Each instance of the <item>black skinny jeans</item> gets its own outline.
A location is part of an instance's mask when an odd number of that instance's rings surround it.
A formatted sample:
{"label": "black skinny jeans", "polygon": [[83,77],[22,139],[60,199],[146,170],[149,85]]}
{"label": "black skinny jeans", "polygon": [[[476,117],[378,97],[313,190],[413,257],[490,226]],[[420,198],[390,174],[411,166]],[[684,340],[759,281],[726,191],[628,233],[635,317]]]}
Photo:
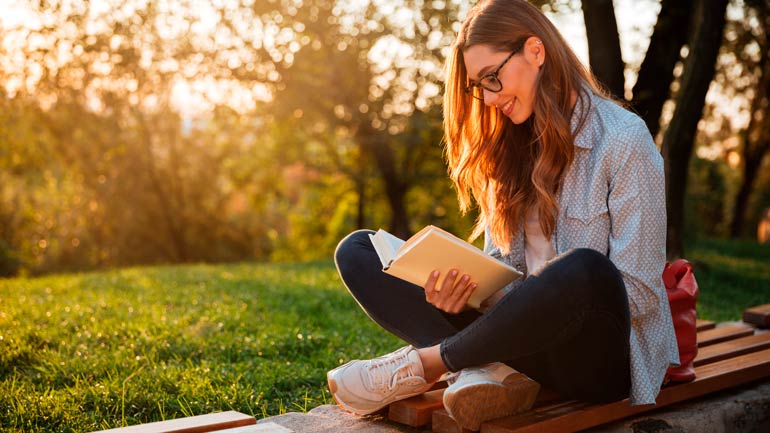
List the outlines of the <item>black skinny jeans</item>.
{"label": "black skinny jeans", "polygon": [[503,362],[567,398],[598,402],[617,400],[628,396],[630,389],[629,335],[630,331],[629,307],[624,284],[619,272],[607,257],[591,249],[577,249],[561,255],[547,265],[536,275],[532,275],[483,314],[471,309],[454,315],[440,311],[427,302],[422,288],[382,272],[381,264],[368,236],[372,231],[359,229],[340,242],[335,253],[337,269],[345,285],[367,314],[384,329],[418,348],[440,344],[441,357],[450,371],[496,362]]}

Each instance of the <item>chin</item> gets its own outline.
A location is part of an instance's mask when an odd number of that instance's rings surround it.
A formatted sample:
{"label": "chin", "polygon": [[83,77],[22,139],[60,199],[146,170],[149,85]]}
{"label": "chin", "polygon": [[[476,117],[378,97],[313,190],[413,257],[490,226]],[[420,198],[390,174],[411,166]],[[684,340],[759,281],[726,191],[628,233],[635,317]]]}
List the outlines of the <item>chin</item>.
{"label": "chin", "polygon": [[524,114],[518,113],[512,113],[508,116],[509,118],[514,124],[519,125],[525,122],[531,117],[532,113],[531,112],[529,113]]}

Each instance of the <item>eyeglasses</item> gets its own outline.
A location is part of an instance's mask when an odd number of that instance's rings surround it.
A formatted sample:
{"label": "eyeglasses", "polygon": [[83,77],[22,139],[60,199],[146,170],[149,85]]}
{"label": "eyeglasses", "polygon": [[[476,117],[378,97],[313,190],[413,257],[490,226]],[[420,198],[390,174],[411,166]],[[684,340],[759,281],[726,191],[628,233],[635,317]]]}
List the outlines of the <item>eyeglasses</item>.
{"label": "eyeglasses", "polygon": [[520,41],[513,50],[498,66],[494,71],[481,77],[478,82],[470,81],[469,85],[466,87],[465,92],[479,100],[484,100],[483,89],[496,93],[502,91],[503,86],[498,76],[499,73],[505,64],[516,54],[523,48],[525,41]]}

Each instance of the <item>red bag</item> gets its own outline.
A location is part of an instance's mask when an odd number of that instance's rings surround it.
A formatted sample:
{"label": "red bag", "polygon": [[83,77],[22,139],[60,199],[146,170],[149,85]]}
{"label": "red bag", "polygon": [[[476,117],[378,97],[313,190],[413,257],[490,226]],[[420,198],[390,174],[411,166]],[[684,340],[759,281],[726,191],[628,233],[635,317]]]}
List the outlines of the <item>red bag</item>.
{"label": "red bag", "polygon": [[685,382],[692,381],[695,377],[695,372],[693,366],[693,361],[697,354],[696,305],[698,293],[698,286],[692,270],[692,266],[687,260],[679,259],[670,264],[666,263],[662,276],[667,293],[679,350],[680,366],[669,368],[664,379],[664,383],[671,382]]}

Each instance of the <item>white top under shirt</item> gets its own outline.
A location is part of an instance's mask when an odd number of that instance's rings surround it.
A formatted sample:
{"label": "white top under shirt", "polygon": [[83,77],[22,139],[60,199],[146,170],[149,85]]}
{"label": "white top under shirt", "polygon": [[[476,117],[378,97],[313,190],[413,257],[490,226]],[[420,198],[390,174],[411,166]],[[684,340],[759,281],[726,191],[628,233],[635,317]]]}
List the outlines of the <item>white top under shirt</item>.
{"label": "white top under shirt", "polygon": [[545,236],[539,223],[539,216],[536,208],[531,208],[527,213],[524,226],[525,238],[525,258],[529,275],[536,273],[545,262],[551,259],[556,255],[553,243]]}

